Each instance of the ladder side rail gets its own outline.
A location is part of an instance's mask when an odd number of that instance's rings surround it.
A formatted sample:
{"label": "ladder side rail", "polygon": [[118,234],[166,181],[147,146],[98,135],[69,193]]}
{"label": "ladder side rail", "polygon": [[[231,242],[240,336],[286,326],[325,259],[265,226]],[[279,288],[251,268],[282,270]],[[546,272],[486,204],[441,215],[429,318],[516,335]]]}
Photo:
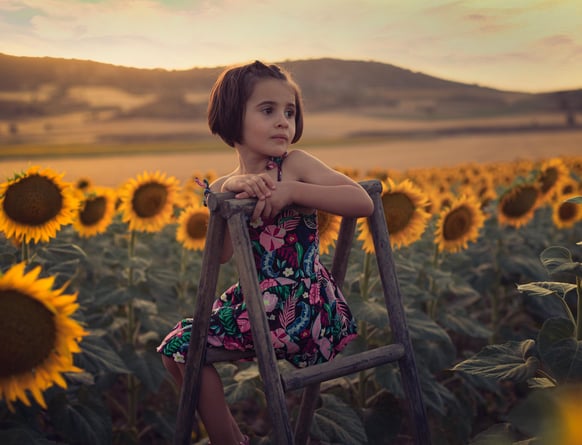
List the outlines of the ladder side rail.
{"label": "ladder side rail", "polygon": [[220,266],[219,256],[215,253],[222,251],[222,246],[225,234],[226,222],[218,213],[216,208],[210,208],[210,214],[206,242],[206,248],[204,249],[197,297],[194,310],[190,342],[185,368],[185,373],[180,395],[177,417],[176,429],[174,437],[174,445],[189,445],[191,441],[192,427],[200,393],[200,384],[201,370],[204,364],[211,310],[215,295]]}
{"label": "ladder side rail", "polygon": [[282,445],[293,445],[293,435],[290,425],[285,396],[279,374],[276,355],[272,343],[270,331],[262,299],[255,266],[255,262],[253,254],[244,213],[238,202],[229,210],[228,225],[233,246],[233,251],[239,274],[239,278],[249,313],[250,323],[254,346],[267,400],[276,405],[269,407],[275,439],[275,443]]}
{"label": "ladder side rail", "polygon": [[404,391],[409,400],[410,410],[409,414],[416,445],[431,445],[431,439],[426,410],[422,395],[421,386],[412,345],[407,325],[400,288],[397,277],[387,225],[380,193],[371,194],[374,204],[374,212],[368,219],[373,239],[380,276],[384,291],[384,295],[391,328],[396,342],[402,344],[405,349],[405,354],[399,361],[400,373]]}
{"label": "ladder side rail", "polygon": [[[344,282],[348,264],[349,256],[352,246],[357,222],[356,218],[346,217],[342,217],[340,228],[335,247],[331,271],[331,274],[335,281],[337,286],[341,289]],[[306,445],[308,441],[313,415],[319,399],[320,391],[320,382],[314,382],[304,387],[299,408],[298,416],[295,422],[295,445]]]}

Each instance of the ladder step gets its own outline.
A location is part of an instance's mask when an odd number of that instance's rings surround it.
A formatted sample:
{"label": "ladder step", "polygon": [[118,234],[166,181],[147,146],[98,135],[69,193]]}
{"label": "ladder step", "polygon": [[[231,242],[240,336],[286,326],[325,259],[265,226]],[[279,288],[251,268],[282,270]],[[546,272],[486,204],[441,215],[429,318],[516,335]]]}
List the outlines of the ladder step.
{"label": "ladder step", "polygon": [[367,351],[347,356],[338,356],[331,361],[291,371],[281,375],[282,384],[285,392],[291,391],[297,389],[316,383],[329,380],[388,363],[397,361],[405,355],[405,347],[401,344],[396,343],[389,345],[380,347]]}

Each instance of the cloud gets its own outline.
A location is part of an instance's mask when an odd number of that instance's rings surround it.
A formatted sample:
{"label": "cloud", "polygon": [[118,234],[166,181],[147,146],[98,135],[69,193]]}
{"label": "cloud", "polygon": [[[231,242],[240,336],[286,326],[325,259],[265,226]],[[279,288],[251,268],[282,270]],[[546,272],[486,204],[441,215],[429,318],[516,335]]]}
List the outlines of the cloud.
{"label": "cloud", "polygon": [[520,75],[540,76],[539,82],[551,82],[553,77],[545,71],[552,64],[582,78],[580,56],[582,41],[582,1],[574,0],[436,0],[429,2],[425,0],[319,0],[296,0],[292,3],[281,0],[45,0],[0,0],[0,39],[3,43],[2,51],[15,55],[46,56],[95,60],[127,66],[185,69],[197,66],[216,66],[243,62],[258,58],[269,61],[323,57],[380,61],[443,77],[470,82],[503,84]]}

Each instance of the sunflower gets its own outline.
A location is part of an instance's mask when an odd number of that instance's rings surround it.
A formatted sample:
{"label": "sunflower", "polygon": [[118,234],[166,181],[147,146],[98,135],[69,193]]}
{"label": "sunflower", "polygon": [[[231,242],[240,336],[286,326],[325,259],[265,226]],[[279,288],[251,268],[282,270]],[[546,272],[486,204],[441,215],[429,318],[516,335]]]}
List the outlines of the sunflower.
{"label": "sunflower", "polygon": [[433,197],[434,205],[432,208],[432,214],[439,214],[444,209],[450,207],[456,198],[454,193],[450,190],[446,190],[438,193],[433,193]]}
{"label": "sunflower", "polygon": [[537,176],[541,197],[542,200],[547,201],[552,197],[552,195],[560,190],[563,184],[569,178],[569,171],[562,159],[558,158],[552,158],[542,163]]}
{"label": "sunflower", "polygon": [[552,221],[557,228],[570,228],[574,226],[574,224],[582,219],[582,206],[571,201],[568,200],[578,195],[575,194],[568,195],[562,195],[560,199],[555,201],[552,205]]}
{"label": "sunflower", "polygon": [[176,233],[176,239],[186,248],[192,250],[203,250],[205,245],[206,238],[209,220],[209,212],[208,208],[200,205],[195,204],[186,208],[181,214],[178,220],[178,225]]}
{"label": "sunflower", "polygon": [[92,182],[90,178],[85,177],[81,177],[76,180],[76,181],[74,185],[75,188],[80,190],[85,191],[91,188],[92,186]]}
{"label": "sunflower", "polygon": [[539,187],[535,184],[525,182],[516,185],[506,190],[501,196],[498,202],[497,211],[498,221],[502,224],[509,225],[518,228],[528,223],[533,218],[535,211],[538,207],[540,200],[540,196]]}
{"label": "sunflower", "polygon": [[[386,183],[382,182],[383,190],[381,198],[392,247],[404,247],[414,242],[420,238],[426,227],[426,223],[430,218],[430,214],[425,210],[428,204],[426,195],[407,178],[396,185],[390,178]],[[359,225],[360,233],[357,240],[364,240],[363,247],[366,252],[371,253],[375,250],[367,218],[360,220]]]}
{"label": "sunflower", "polygon": [[479,200],[474,195],[464,194],[454,200],[449,207],[442,210],[439,216],[435,232],[435,241],[439,251],[457,252],[463,249],[467,248],[468,242],[476,241],[479,235],[479,231],[484,225],[485,217],[481,209]]}
{"label": "sunflower", "polygon": [[69,184],[62,181],[62,176],[49,169],[41,169],[36,166],[32,166],[24,173],[20,174],[0,185],[0,230],[4,231],[7,238],[19,239],[26,242],[33,241],[37,242],[48,241],[55,236],[62,226],[70,224],[79,205],[74,188]]}
{"label": "sunflower", "polygon": [[69,317],[79,307],[76,302],[77,294],[64,294],[64,287],[60,289],[53,289],[54,277],[39,278],[41,268],[39,266],[26,273],[24,262],[11,267],[0,279],[0,364],[0,399],[5,399],[12,410],[11,402],[19,400],[29,407],[31,403],[25,391],[30,391],[34,399],[46,410],[46,404],[41,392],[56,384],[66,389],[67,385],[62,373],[77,372],[83,371],[73,365],[73,353],[80,352],[79,342],[87,333],[78,322]]}
{"label": "sunflower", "polygon": [[144,172],[135,179],[131,179],[122,186],[120,193],[120,209],[123,221],[128,223],[130,230],[150,232],[155,232],[161,229],[171,220],[173,213],[173,206],[179,190],[178,180],[173,177],[168,177],[164,174],[159,172],[152,173]]}
{"label": "sunflower", "polygon": [[573,194],[579,191],[582,191],[582,182],[578,181],[571,177],[569,177],[562,183],[561,188],[558,192],[558,197],[565,195]]}
{"label": "sunflower", "polygon": [[579,408],[580,398],[582,395],[582,390],[580,386],[570,384],[553,395],[553,401],[549,401],[548,405],[553,411],[551,417],[556,420],[546,425],[546,429],[543,434],[543,443],[553,443],[561,445],[578,445],[582,436],[582,415]]}
{"label": "sunflower", "polygon": [[77,231],[81,237],[90,237],[105,231],[111,222],[115,214],[116,194],[112,189],[103,187],[93,187],[88,190],[86,195],[81,199],[81,205],[73,222],[73,226]]}
{"label": "sunflower", "polygon": [[317,214],[320,253],[323,255],[329,253],[330,247],[334,246],[336,240],[337,240],[341,222],[341,216],[330,213],[318,209]]}

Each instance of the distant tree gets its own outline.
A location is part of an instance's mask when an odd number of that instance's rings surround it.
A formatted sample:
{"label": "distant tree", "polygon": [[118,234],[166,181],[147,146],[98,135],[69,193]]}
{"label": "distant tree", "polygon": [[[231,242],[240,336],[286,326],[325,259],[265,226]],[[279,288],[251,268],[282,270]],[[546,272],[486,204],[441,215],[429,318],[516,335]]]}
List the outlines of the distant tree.
{"label": "distant tree", "polygon": [[575,92],[558,92],[557,95],[557,100],[559,109],[565,113],[566,117],[566,126],[571,127],[576,126],[576,108],[575,104],[576,96]]}

